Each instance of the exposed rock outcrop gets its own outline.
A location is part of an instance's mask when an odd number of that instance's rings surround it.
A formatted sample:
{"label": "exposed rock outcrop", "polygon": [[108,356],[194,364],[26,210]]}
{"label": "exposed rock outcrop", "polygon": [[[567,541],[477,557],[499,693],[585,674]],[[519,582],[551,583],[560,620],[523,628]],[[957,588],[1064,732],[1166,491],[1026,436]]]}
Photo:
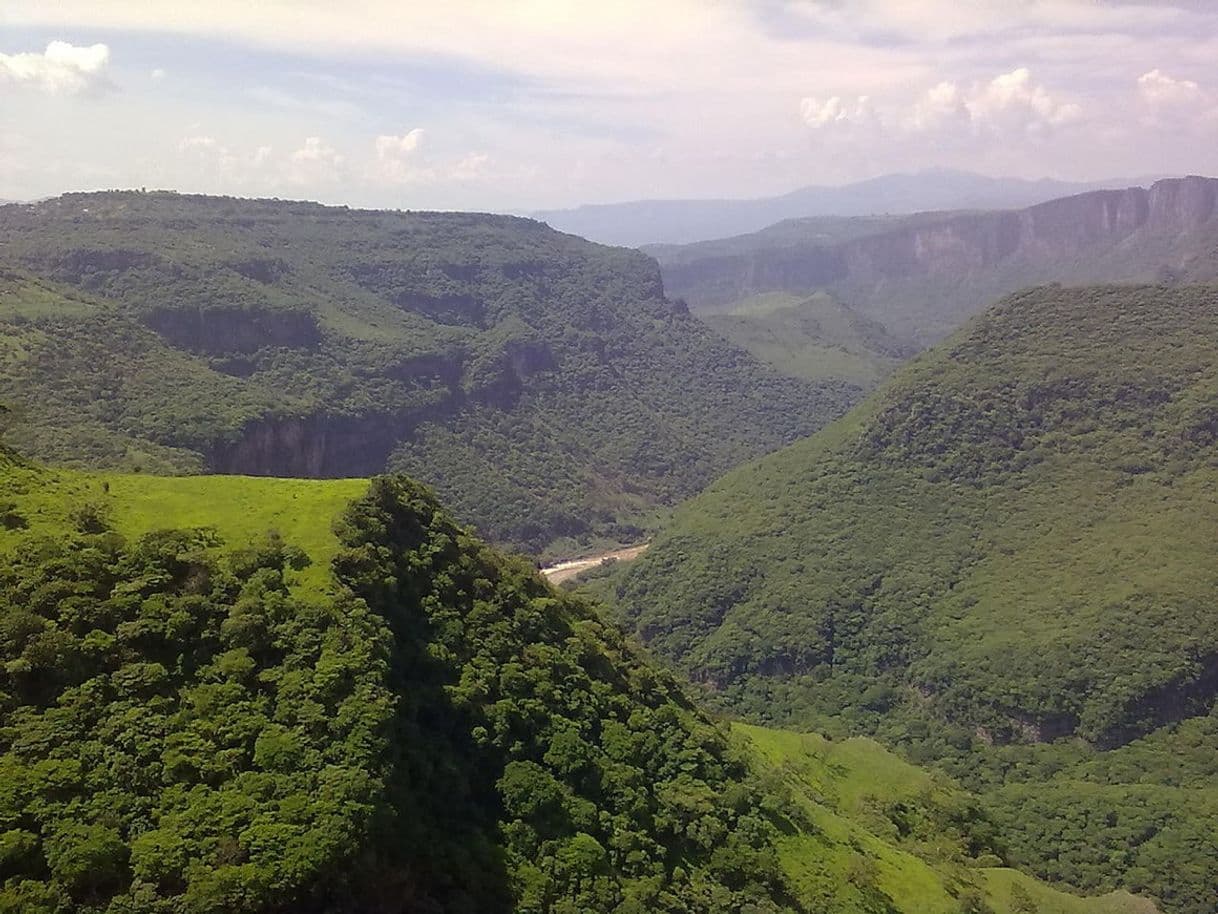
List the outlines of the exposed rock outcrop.
{"label": "exposed rock outcrop", "polygon": [[304,311],[231,307],[187,308],[183,307],[153,308],[144,317],[144,322],[174,346],[195,352],[211,354],[236,353],[251,353],[266,347],[304,347],[316,345],[321,338],[316,316]]}
{"label": "exposed rock outcrop", "polygon": [[1021,210],[910,217],[897,227],[835,243],[741,245],[740,253],[724,254],[722,242],[706,257],[689,256],[696,246],[662,264],[667,293],[687,299],[696,308],[720,305],[761,292],[782,291],[801,294],[827,288],[893,329],[916,332],[927,340],[941,335],[995,298],[1023,286],[1054,281],[1160,281],[1212,276],[1218,253],[1218,179],[1189,177],[1159,181],[1149,188],[1097,191],[1055,200]]}
{"label": "exposed rock outcrop", "polygon": [[268,417],[249,424],[235,442],[217,444],[208,456],[211,469],[216,472],[261,476],[336,477],[373,475],[383,470],[388,455],[403,433],[403,418],[384,415],[350,417],[315,414],[305,417]]}

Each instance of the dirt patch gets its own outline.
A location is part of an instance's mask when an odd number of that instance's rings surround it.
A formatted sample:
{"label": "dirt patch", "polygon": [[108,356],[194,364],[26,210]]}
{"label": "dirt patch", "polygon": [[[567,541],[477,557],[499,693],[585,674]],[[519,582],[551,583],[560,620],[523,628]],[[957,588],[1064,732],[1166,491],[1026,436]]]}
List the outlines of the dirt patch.
{"label": "dirt patch", "polygon": [[557,584],[574,577],[582,572],[595,567],[607,561],[628,561],[636,558],[648,549],[649,543],[634,546],[576,559],[562,561],[542,568],[540,572],[553,583]]}

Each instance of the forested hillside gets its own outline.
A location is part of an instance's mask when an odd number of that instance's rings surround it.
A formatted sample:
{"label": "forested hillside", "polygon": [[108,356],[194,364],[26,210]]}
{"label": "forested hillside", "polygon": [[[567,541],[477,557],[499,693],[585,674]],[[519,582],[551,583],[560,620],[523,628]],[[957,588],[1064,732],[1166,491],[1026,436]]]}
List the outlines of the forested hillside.
{"label": "forested hillside", "polygon": [[408,471],[436,486],[459,514],[498,541],[540,552],[557,542],[636,539],[661,507],[688,496],[733,465],[815,430],[846,407],[858,388],[834,378],[808,383],[781,376],[723,340],[664,296],[655,262],[636,252],[597,246],[528,220],[472,214],[365,212],[307,204],[125,192],[75,195],[0,210],[0,393],[17,411],[12,440],[32,456],[78,466],[108,466],[146,472],[213,471],[264,475],[355,476],[391,469]]}
{"label": "forested hillside", "polygon": [[[380,912],[805,912],[921,911],[928,898],[965,913],[992,895],[996,911],[1017,911],[983,866],[994,866],[992,826],[967,798],[948,789],[903,805],[927,817],[918,841],[942,828],[945,843],[928,857],[889,833],[889,811],[866,815],[854,803],[797,796],[808,777],[868,777],[869,753],[779,776],[756,731],[740,746],[691,706],[680,685],[637,655],[586,603],[553,591],[525,562],[497,555],[447,518],[427,491],[403,477],[333,482],[205,477],[169,479],[42,470],[3,452],[0,461],[5,496],[0,536],[0,911],[28,914]],[[1134,899],[1068,899],[1026,880],[1035,893],[1089,914],[1124,914]],[[901,897],[909,872],[919,878],[917,893]],[[168,511],[181,528],[162,529]]]}
{"label": "forested hillside", "polygon": [[1218,690],[1217,504],[1218,288],[1210,286],[1061,288],[1053,285],[1013,295],[907,367],[847,418],[805,441],[729,474],[685,507],[618,588],[621,615],[651,645],[726,703],[755,719],[874,733],[921,760],[937,762],[983,791],[1012,835],[1019,862],[1081,888],[1127,887],[1160,896],[1169,912],[1212,912],[1218,856],[1218,811],[1208,762],[1218,747],[1211,724]]}
{"label": "forested hillside", "polygon": [[807,297],[778,292],[759,294],[724,307],[705,310],[699,314],[709,326],[784,374],[814,381],[842,378],[869,390],[917,352],[915,343],[896,338],[879,322],[863,316],[826,293],[816,293]]}
{"label": "forested hillside", "polygon": [[1022,210],[920,213],[909,216],[877,216],[848,219],[823,218],[787,221],[752,234],[682,246],[656,246],[646,249],[660,261],[668,294],[686,298],[695,311],[724,306],[761,293],[785,292],[802,298],[824,290],[897,335],[927,344],[939,340],[1001,296],[1037,283],[1166,282],[1210,281],[1218,275],[1218,179],[1191,177],[1158,181],[1149,188],[1096,191],[1044,202]]}
{"label": "forested hillside", "polygon": [[[52,474],[5,461],[5,544],[0,583],[3,658],[0,766],[3,770],[0,911],[42,912],[503,911],[798,911],[772,847],[781,812],[763,797],[719,731],[693,710],[673,680],[650,669],[581,603],[553,592],[526,563],[497,556],[453,524],[425,491],[403,478],[379,478],[340,516],[335,536],[313,541],[311,554],[274,535],[223,544],[221,531],[250,521],[222,498],[231,481],[208,480],[217,527],[135,533],[140,523],[119,490],[140,480]],[[291,500],[325,502],[349,484],[291,483]],[[266,498],[247,508],[276,511],[286,493],[278,481],[265,482]],[[301,568],[330,556],[333,570],[320,579],[302,580]]]}

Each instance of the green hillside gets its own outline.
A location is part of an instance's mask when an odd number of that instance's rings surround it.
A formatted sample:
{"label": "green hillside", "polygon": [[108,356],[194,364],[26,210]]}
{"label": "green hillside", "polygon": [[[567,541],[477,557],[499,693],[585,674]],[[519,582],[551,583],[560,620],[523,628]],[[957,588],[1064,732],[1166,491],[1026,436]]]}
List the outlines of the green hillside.
{"label": "green hillside", "polygon": [[1154,903],[1121,891],[1090,899],[1058,891],[1018,871],[1003,867],[991,850],[1002,846],[1003,837],[973,798],[948,779],[911,766],[869,738],[832,741],[822,736],[736,724],[732,733],[758,761],[762,771],[786,787],[788,802],[803,811],[813,827],[779,838],[778,853],[802,896],[813,900],[813,911],[841,912],[898,910],[907,914],[937,914],[954,911],[991,911],[997,914],[1156,914]]}
{"label": "green hillside", "polygon": [[845,379],[865,389],[874,387],[918,350],[913,344],[894,338],[876,321],[863,317],[824,292],[805,297],[782,293],[763,293],[722,308],[712,308],[699,313],[704,321],[726,338],[784,374],[809,380]]}
{"label": "green hillside", "polygon": [[[687,505],[617,589],[621,614],[653,648],[751,718],[876,734],[918,759],[940,763],[986,793],[1009,827],[1028,829],[1012,839],[1021,863],[1082,888],[1142,888],[1164,899],[1165,910],[1201,914],[1214,908],[1212,874],[1218,867],[1218,822],[1207,782],[1173,780],[1176,723],[1211,712],[1218,689],[1218,614],[1213,544],[1218,536],[1214,412],[1218,392],[1218,289],[1195,287],[1038,288],[1010,297],[905,369],[847,418],[804,442],[731,473]],[[1146,735],[1141,771],[1115,763]],[[1204,730],[1191,733],[1213,752],[1218,742]]]}
{"label": "green hillside", "polygon": [[0,207],[0,396],[18,411],[11,441],[29,455],[69,466],[161,473],[203,472],[320,477],[364,476],[387,470],[407,471],[437,488],[458,514],[497,541],[541,553],[599,541],[634,541],[668,507],[731,467],[816,429],[847,407],[858,388],[837,378],[808,383],[779,375],[665,298],[655,262],[635,251],[597,246],[526,219],[473,214],[371,212],[284,202],[118,192],[71,195],[32,205]]}
{"label": "green hillside", "polygon": [[[43,469],[1,453],[0,548],[0,911],[27,914],[166,914],[372,911],[519,912],[820,912],[1021,911],[989,874],[993,828],[976,803],[867,743],[830,744],[820,738],[739,727],[733,739],[693,708],[678,683],[643,660],[582,601],[551,589],[527,564],[495,554],[450,521],[426,492],[405,478],[323,481],[204,476],[180,479]],[[1047,911],[1112,914],[1135,910],[1120,899],[1076,900],[1015,874]],[[894,817],[923,817],[915,835],[894,830]]]}
{"label": "green hillside", "polygon": [[[648,668],[580,602],[553,592],[526,563],[493,554],[440,513],[431,497],[409,480],[387,477],[369,483],[216,479],[173,481],[44,471],[4,460],[6,539],[0,570],[1,727],[0,732],[0,911],[40,912],[517,911],[799,911],[772,849],[777,819],[722,735],[693,709],[672,680]],[[330,511],[340,516],[333,534],[319,534],[316,520]],[[318,566],[326,577],[309,581],[299,570]],[[161,531],[165,521],[208,527]],[[289,538],[305,532],[306,553]]]}

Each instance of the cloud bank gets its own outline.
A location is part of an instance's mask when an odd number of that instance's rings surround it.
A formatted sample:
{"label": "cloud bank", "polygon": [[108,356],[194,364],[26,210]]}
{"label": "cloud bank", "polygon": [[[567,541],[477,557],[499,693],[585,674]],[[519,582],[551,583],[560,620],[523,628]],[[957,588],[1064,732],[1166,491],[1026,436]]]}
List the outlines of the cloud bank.
{"label": "cloud bank", "polygon": [[[0,18],[0,99],[17,140],[0,176],[0,197],[38,196],[77,186],[149,185],[233,193],[314,196],[364,205],[525,210],[641,197],[756,196],[887,173],[940,166],[1027,177],[1094,178],[1188,171],[1218,173],[1218,5],[1182,0],[976,0],[849,0],[675,0],[574,5],[564,0],[464,0],[453,5],[350,0],[340,5],[294,0],[214,0],[205,6],[128,0],[7,0]],[[181,143],[203,136],[215,145]]]}
{"label": "cloud bank", "polygon": [[71,95],[104,89],[110,86],[106,73],[110,60],[110,48],[100,43],[85,47],[58,40],[50,42],[42,53],[27,52],[10,54],[0,53],[0,83],[32,89],[54,95]]}

